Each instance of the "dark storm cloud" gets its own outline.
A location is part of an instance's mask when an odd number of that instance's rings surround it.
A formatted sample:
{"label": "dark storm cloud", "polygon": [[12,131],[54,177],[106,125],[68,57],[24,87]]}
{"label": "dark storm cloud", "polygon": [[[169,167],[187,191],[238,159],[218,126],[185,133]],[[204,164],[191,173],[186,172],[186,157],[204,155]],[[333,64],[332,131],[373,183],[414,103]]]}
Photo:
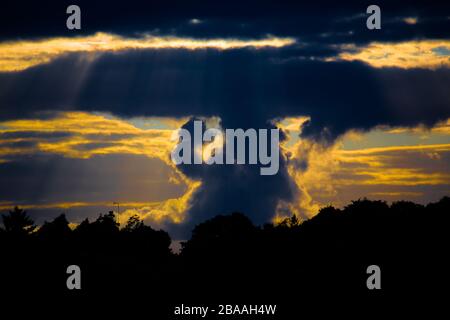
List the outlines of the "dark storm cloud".
{"label": "dark storm cloud", "polygon": [[83,74],[82,84],[76,90],[70,85],[77,80],[80,58],[73,54],[49,64],[35,67],[19,73],[0,74],[0,80],[5,85],[0,90],[0,119],[31,117],[34,112],[45,110],[69,111],[74,110],[111,112],[124,117],[141,116],[220,116],[225,125],[231,128],[240,127],[244,128],[266,126],[268,120],[284,116],[307,115],[312,117],[311,123],[304,129],[307,134],[331,139],[351,128],[368,129],[380,124],[411,126],[421,123],[431,125],[450,116],[450,93],[446,85],[450,80],[450,71],[446,68],[434,70],[420,69],[375,69],[358,62],[326,62],[303,60],[296,60],[276,62],[279,50],[238,50],[222,52],[211,50],[194,51],[172,50],[106,54],[91,63],[89,71]]}
{"label": "dark storm cloud", "polygon": [[[182,225],[172,224],[165,225],[175,239],[186,239],[189,235],[190,230],[197,224],[217,214],[228,214],[234,212],[243,212],[250,217],[254,223],[261,224],[271,221],[279,200],[290,201],[298,194],[288,174],[284,158],[280,155],[280,169],[276,175],[266,176],[261,176],[259,165],[195,165],[183,164],[178,166],[183,173],[192,178],[202,180],[201,190],[196,194],[188,213],[187,218]],[[182,127],[193,134],[193,120],[199,120],[193,118]],[[269,123],[259,124],[265,128],[274,128]],[[191,154],[195,151],[192,145]],[[224,150],[224,158],[226,158],[226,150]]]}
{"label": "dark storm cloud", "polygon": [[[280,163],[280,169],[277,175],[269,176],[261,176],[259,166],[241,165],[217,165],[207,166],[185,167],[183,172],[189,176],[194,176],[202,178],[202,187],[192,201],[192,206],[189,210],[186,221],[181,225],[172,224],[167,226],[175,239],[186,239],[189,235],[190,230],[199,223],[219,214],[229,214],[233,212],[242,212],[251,218],[254,223],[261,224],[269,222],[276,211],[277,203],[281,200],[288,201],[293,200],[297,193],[288,174],[285,163]],[[197,171],[193,174],[191,170]]]}
{"label": "dark storm cloud", "polygon": [[[435,1],[431,4],[423,1],[376,1],[382,9],[382,18],[386,23],[379,32],[372,33],[365,29],[365,9],[373,2],[357,1],[184,1],[145,1],[131,0],[123,2],[111,1],[76,1],[82,10],[82,30],[75,33],[67,30],[65,23],[67,18],[66,7],[74,3],[67,1],[56,2],[43,0],[38,1],[15,2],[11,1],[3,4],[0,16],[1,39],[34,38],[53,36],[70,36],[104,31],[125,35],[134,35],[145,32],[195,37],[262,37],[268,34],[297,37],[307,40],[315,39],[324,34],[335,33],[334,42],[348,41],[345,36],[339,40],[339,34],[344,35],[350,31],[354,32],[352,41],[362,42],[377,40],[389,40],[410,39],[418,37],[438,38],[447,37],[447,32],[450,22],[447,18],[450,6],[448,1]],[[402,17],[419,17],[419,22],[406,28],[397,28],[403,24]],[[193,19],[197,19],[199,23],[189,23]]]}

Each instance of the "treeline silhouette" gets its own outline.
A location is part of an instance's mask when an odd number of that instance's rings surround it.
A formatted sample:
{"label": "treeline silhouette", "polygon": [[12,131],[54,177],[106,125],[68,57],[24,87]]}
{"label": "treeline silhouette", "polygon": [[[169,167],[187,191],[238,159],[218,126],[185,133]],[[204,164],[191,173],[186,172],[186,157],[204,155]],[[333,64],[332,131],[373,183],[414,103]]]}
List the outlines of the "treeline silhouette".
{"label": "treeline silhouette", "polygon": [[[113,213],[101,215],[94,221],[85,220],[72,230],[64,214],[38,228],[24,210],[17,207],[2,216],[4,227],[0,229],[1,257],[0,272],[2,293],[34,294],[34,297],[48,294],[62,297],[95,299],[100,296],[112,297],[112,302],[130,295],[144,299],[162,315],[166,315],[175,303],[284,303],[286,307],[279,312],[295,311],[299,301],[308,301],[330,297],[335,300],[347,297],[380,301],[397,296],[430,294],[443,285],[450,270],[448,260],[450,197],[445,197],[438,202],[422,205],[401,200],[390,205],[383,201],[357,200],[340,210],[331,206],[323,208],[312,219],[302,222],[294,215],[278,224],[255,225],[243,214],[219,215],[196,226],[190,239],[183,243],[180,254],[174,254],[170,248],[171,240],[167,232],[146,226],[137,216],[131,217],[124,227],[120,228]],[[66,286],[66,267],[73,264],[80,265],[82,272],[82,289],[70,291]],[[382,273],[382,290],[377,292],[366,288],[367,267],[374,264],[380,266]]]}

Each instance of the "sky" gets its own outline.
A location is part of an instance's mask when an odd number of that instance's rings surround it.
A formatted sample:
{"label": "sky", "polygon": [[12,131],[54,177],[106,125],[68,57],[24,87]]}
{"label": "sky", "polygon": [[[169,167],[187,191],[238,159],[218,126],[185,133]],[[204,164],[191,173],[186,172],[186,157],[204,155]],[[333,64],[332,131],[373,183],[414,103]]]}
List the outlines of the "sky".
{"label": "sky", "polygon": [[[26,209],[39,225],[63,212],[74,225],[86,218],[94,219],[101,213],[120,210],[119,223],[136,214],[153,227],[168,230],[174,239],[187,239],[193,226],[216,215],[243,212],[257,224],[277,221],[293,214],[304,220],[314,216],[321,207],[329,205],[341,207],[358,198],[381,199],[389,202],[403,200],[428,203],[450,194],[450,6],[448,2],[381,1],[381,30],[369,30],[366,25],[368,2],[334,1],[287,2],[249,1],[201,1],[141,2],[131,0],[124,2],[77,1],[81,11],[81,30],[68,30],[66,8],[73,3],[39,1],[5,4],[0,14],[0,184],[0,212],[6,212],[16,204]],[[191,129],[196,118],[221,128],[280,128],[280,171],[274,176],[260,176],[258,165],[174,165],[169,156],[176,143],[170,137],[181,128]]]}

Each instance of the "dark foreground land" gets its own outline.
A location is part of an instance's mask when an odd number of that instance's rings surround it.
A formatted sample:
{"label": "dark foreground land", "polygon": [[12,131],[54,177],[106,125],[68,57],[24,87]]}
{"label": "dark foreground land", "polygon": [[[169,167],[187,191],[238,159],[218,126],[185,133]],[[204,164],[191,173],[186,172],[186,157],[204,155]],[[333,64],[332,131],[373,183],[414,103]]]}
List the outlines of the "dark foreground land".
{"label": "dark foreground land", "polygon": [[[169,248],[171,241],[167,232],[155,230],[135,218],[130,219],[126,227],[119,229],[112,214],[100,216],[95,222],[84,221],[74,230],[70,230],[64,214],[36,230],[26,213],[17,208],[3,217],[5,228],[0,231],[1,254],[0,275],[1,309],[19,314],[33,303],[33,311],[46,313],[56,306],[64,306],[68,312],[90,310],[113,314],[124,313],[132,320],[142,311],[146,319],[201,319],[201,316],[178,316],[173,314],[176,306],[184,305],[213,307],[222,304],[277,304],[276,315],[241,316],[207,315],[207,319],[299,319],[308,312],[317,316],[343,314],[364,308],[359,315],[361,319],[375,312],[387,316],[393,311],[410,313],[421,307],[437,310],[446,306],[450,269],[448,260],[450,198],[445,197],[441,201],[424,206],[409,202],[398,202],[388,206],[385,202],[364,200],[354,201],[342,210],[331,207],[324,208],[311,220],[301,223],[293,217],[278,225],[254,226],[245,215],[238,213],[216,217],[197,226],[193,231],[191,239],[184,244],[179,255],[173,254]],[[66,267],[75,264],[82,269],[81,290],[68,290],[66,286]],[[366,285],[367,269],[371,265],[378,265],[381,270],[381,290],[369,290]]]}

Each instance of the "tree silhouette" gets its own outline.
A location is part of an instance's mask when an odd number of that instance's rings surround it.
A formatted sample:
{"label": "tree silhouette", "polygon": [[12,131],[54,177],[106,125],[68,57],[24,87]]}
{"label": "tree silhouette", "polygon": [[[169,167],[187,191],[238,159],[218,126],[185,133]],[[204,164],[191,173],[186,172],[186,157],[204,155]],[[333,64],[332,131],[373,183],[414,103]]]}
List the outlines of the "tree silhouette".
{"label": "tree silhouette", "polygon": [[123,230],[125,232],[132,232],[136,230],[137,230],[143,226],[143,223],[137,215],[132,215],[128,220]]}
{"label": "tree silhouette", "polygon": [[278,227],[285,227],[289,228],[298,227],[300,224],[301,223],[297,216],[294,214],[291,215],[293,216],[283,219],[278,225]]}
{"label": "tree silhouette", "polygon": [[129,218],[125,226],[121,231],[122,235],[123,245],[126,246],[126,250],[131,251],[137,254],[146,250],[159,259],[160,258],[167,257],[170,253],[170,249],[171,239],[167,232],[163,231],[158,231],[144,224],[137,215],[134,215]]}
{"label": "tree silhouette", "polygon": [[37,235],[42,238],[46,238],[50,240],[54,240],[56,241],[67,238],[71,234],[71,230],[69,226],[69,223],[66,218],[65,214],[62,214],[57,217],[51,222],[46,222],[41,226],[37,232]]}
{"label": "tree silhouette", "polygon": [[131,216],[123,228],[119,228],[113,213],[100,214],[95,221],[84,220],[72,231],[64,214],[44,224],[35,232],[35,224],[22,209],[16,208],[3,217],[4,229],[0,229],[0,239],[3,246],[0,273],[2,277],[1,290],[38,293],[55,292],[70,295],[65,286],[67,265],[78,264],[83,271],[83,295],[94,297],[140,292],[147,301],[159,301],[155,307],[162,312],[158,319],[167,317],[167,305],[174,301],[185,302],[187,297],[193,301],[225,301],[230,297],[240,302],[258,301],[285,301],[283,309],[287,310],[300,301],[317,301],[320,306],[340,298],[352,305],[372,296],[365,287],[366,268],[374,263],[383,269],[383,297],[394,297],[433,291],[433,285],[441,283],[450,268],[446,254],[450,242],[449,225],[450,197],[445,197],[439,201],[425,206],[406,201],[399,201],[389,205],[383,201],[357,200],[341,209],[330,206],[322,208],[312,219],[300,221],[294,214],[278,224],[267,223],[263,226],[255,226],[248,217],[241,213],[217,216],[199,224],[193,229],[191,238],[184,242],[179,256],[170,251],[171,240],[168,233],[145,224],[138,216]]}
{"label": "tree silhouette", "polygon": [[245,250],[249,243],[254,237],[257,230],[248,217],[240,213],[235,212],[230,215],[220,215],[215,217],[196,226],[192,232],[192,236],[190,240],[182,245],[182,253],[197,256],[209,257],[220,256],[222,253],[235,251],[236,252]]}
{"label": "tree silhouette", "polygon": [[36,229],[36,225],[35,225],[33,220],[29,217],[25,211],[16,206],[11,212],[10,210],[8,215],[2,215],[3,223],[6,232],[11,234],[18,235],[28,235],[32,233]]}

